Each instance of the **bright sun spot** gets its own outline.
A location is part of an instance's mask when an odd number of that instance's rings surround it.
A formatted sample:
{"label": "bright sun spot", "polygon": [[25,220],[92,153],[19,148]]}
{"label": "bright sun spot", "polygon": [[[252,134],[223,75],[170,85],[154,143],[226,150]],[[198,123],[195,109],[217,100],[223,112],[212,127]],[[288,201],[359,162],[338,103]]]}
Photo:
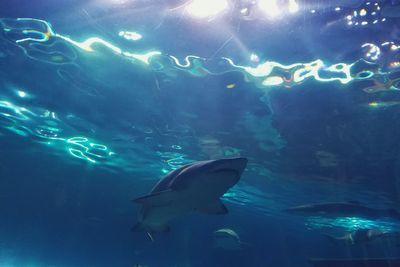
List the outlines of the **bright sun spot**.
{"label": "bright sun spot", "polygon": [[270,17],[273,18],[278,16],[281,12],[277,3],[277,0],[259,0],[258,3],[258,7],[263,11]]}
{"label": "bright sun spot", "polygon": [[289,0],[289,4],[288,8],[290,13],[295,13],[299,11],[299,6],[297,2],[295,1],[297,0]]}
{"label": "bright sun spot", "polygon": [[24,91],[18,90],[17,93],[19,97],[23,98],[27,96],[27,95]]}
{"label": "bright sun spot", "polygon": [[258,63],[260,60],[258,56],[256,54],[252,53],[250,56],[250,60],[253,62],[254,62]]}
{"label": "bright sun spot", "polygon": [[187,5],[185,10],[191,15],[199,18],[203,18],[215,16],[219,13],[226,9],[228,6],[228,1],[226,0],[193,0]]}
{"label": "bright sun spot", "polygon": [[119,37],[120,36],[128,40],[134,40],[132,41],[140,40],[142,37],[142,35],[136,32],[122,31],[120,31],[119,33]]}

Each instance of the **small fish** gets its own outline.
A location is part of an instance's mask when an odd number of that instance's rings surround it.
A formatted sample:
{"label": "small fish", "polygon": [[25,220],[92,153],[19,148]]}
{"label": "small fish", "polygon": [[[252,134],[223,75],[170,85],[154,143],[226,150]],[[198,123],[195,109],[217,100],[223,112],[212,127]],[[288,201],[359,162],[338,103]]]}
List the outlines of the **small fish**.
{"label": "small fish", "polygon": [[379,240],[383,241],[384,240],[391,240],[398,244],[400,240],[400,232],[383,231],[378,229],[358,229],[354,231],[346,234],[342,236],[336,237],[328,235],[324,235],[332,241],[337,242],[342,242],[347,244],[356,245],[365,244],[374,241]]}
{"label": "small fish", "polygon": [[232,83],[227,85],[226,86],[227,89],[232,89],[236,87],[236,84]]}
{"label": "small fish", "polygon": [[215,231],[213,235],[214,245],[215,248],[220,248],[226,250],[238,250],[242,249],[242,243],[239,236],[234,230],[226,228],[224,228],[216,231]]}
{"label": "small fish", "polygon": [[397,105],[399,105],[400,103],[400,101],[372,101],[374,102],[369,102],[368,105],[369,107],[380,108],[384,108],[391,107]]}
{"label": "small fish", "polygon": [[400,90],[397,87],[397,83],[400,79],[399,78],[395,79],[390,79],[387,77],[386,77],[382,80],[384,81],[380,81],[379,79],[373,79],[373,81],[374,85],[364,88],[363,91],[367,93],[374,93],[384,91]]}

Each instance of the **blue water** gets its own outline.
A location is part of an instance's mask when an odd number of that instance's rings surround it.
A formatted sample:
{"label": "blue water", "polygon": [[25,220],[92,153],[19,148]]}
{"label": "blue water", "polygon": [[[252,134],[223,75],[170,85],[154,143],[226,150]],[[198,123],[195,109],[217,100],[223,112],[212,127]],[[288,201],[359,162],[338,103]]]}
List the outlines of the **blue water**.
{"label": "blue water", "polygon": [[[400,14],[398,1],[329,1],[315,0],[281,1],[276,12],[272,5],[265,11],[249,1],[227,1],[228,6],[218,14],[200,17],[190,12],[191,1],[100,0],[70,1],[52,1],[2,0],[0,4],[0,175],[0,267],[67,266],[140,266],[144,267],[233,266],[267,267],[309,266],[309,258],[383,258],[400,257],[399,247],[389,241],[359,245],[333,244],[324,234],[339,236],[357,229],[400,230],[399,222],[390,218],[373,219],[358,217],[295,216],[284,212],[286,208],[309,203],[355,201],[374,208],[398,208],[400,196],[399,156],[400,66]],[[247,157],[249,162],[241,180],[222,197],[230,214],[217,216],[194,213],[172,220],[170,232],[156,234],[154,243],[143,233],[129,231],[137,220],[139,206],[130,200],[147,194],[158,180],[174,169],[194,161],[233,157]],[[214,249],[213,232],[221,228],[232,228],[246,245],[239,251]],[[215,9],[222,0],[215,0],[214,5],[202,0],[201,6]],[[289,10],[289,3],[298,3],[298,10]]]}

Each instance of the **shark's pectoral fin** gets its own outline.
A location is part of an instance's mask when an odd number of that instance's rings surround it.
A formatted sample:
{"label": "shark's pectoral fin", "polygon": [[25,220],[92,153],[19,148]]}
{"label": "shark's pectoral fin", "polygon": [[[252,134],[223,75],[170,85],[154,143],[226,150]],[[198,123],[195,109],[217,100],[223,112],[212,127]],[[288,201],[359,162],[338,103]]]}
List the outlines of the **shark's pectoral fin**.
{"label": "shark's pectoral fin", "polygon": [[154,242],[154,240],[153,235],[151,231],[147,231],[147,230],[142,223],[138,222],[136,225],[131,228],[131,231],[136,232],[142,231],[146,231],[146,233],[149,239],[153,242]]}
{"label": "shark's pectoral fin", "polygon": [[133,200],[136,203],[153,206],[162,206],[170,204],[172,201],[176,196],[176,192],[173,190],[167,190],[163,191],[144,196]]}
{"label": "shark's pectoral fin", "polygon": [[211,203],[210,203],[205,206],[200,207],[196,209],[197,211],[208,214],[227,214],[228,212],[228,210],[224,204],[219,200],[216,201]]}

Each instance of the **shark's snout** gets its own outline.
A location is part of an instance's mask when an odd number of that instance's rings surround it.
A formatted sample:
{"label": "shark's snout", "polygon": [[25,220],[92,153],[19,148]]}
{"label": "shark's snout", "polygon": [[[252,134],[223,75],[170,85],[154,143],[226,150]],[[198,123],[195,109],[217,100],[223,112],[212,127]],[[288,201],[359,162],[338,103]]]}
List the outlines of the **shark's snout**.
{"label": "shark's snout", "polygon": [[239,157],[240,158],[223,159],[216,161],[215,162],[215,166],[213,166],[213,171],[215,172],[228,171],[235,172],[241,175],[244,170],[246,166],[248,161],[247,158]]}

